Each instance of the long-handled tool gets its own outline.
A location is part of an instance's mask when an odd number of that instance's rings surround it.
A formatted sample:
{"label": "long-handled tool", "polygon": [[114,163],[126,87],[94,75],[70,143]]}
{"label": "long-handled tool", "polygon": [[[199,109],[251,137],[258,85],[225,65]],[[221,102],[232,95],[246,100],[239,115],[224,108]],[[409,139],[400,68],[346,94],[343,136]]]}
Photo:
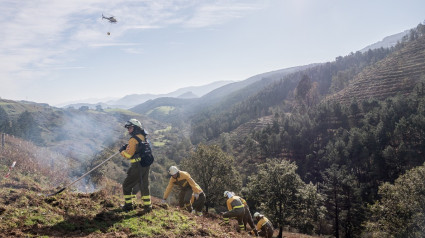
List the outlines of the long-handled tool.
{"label": "long-handled tool", "polygon": [[89,171],[84,174],[76,180],[71,183],[68,185],[64,187],[58,191],[54,193],[48,195],[46,196],[51,196],[56,195],[64,191],[64,190],[77,182],[99,167],[111,159],[120,152],[117,152],[111,156],[95,167]]}

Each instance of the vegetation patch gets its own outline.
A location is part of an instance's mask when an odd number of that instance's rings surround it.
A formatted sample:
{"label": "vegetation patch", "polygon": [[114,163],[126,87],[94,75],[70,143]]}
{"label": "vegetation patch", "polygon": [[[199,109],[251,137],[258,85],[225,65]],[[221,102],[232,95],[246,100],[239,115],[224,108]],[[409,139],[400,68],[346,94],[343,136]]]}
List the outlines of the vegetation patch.
{"label": "vegetation patch", "polygon": [[172,106],[161,106],[159,107],[158,107],[154,109],[147,112],[148,116],[149,115],[153,113],[167,115],[176,108]]}
{"label": "vegetation patch", "polygon": [[154,135],[155,134],[165,133],[171,131],[172,127],[171,125],[169,126],[165,127],[167,128],[161,129],[154,131]]}

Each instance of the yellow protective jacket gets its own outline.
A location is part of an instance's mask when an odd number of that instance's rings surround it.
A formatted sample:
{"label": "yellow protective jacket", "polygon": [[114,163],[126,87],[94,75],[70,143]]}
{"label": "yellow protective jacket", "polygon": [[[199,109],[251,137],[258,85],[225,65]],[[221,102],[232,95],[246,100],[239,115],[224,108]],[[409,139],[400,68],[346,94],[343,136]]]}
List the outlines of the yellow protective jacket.
{"label": "yellow protective jacket", "polygon": [[247,207],[247,203],[246,200],[241,197],[238,196],[236,197],[240,197],[239,198],[245,207],[246,205]]}
{"label": "yellow protective jacket", "polygon": [[271,224],[268,219],[264,216],[261,216],[261,219],[258,221],[256,229],[259,230],[261,230],[262,227],[267,224],[268,221],[270,225]]}
{"label": "yellow protective jacket", "polygon": [[[139,159],[141,158],[133,158],[137,148],[138,142],[135,138],[133,138],[133,137],[129,139],[128,144],[125,150],[120,153],[124,158],[129,159],[131,163],[133,163],[141,160]],[[136,136],[137,136],[143,141],[145,141],[145,137],[141,134],[137,134]]]}
{"label": "yellow protective jacket", "polygon": [[242,202],[240,197],[238,196],[232,196],[232,197],[228,199],[226,203],[227,205],[228,210],[230,211],[234,209],[240,208],[244,208],[244,206]]}
{"label": "yellow protective jacket", "polygon": [[169,183],[165,191],[163,199],[167,199],[169,194],[171,191],[174,185],[180,186],[182,188],[188,188],[189,185],[194,193],[199,193],[203,192],[203,191],[199,185],[191,178],[190,174],[184,171],[179,171],[178,174],[177,178],[171,177],[170,178]]}

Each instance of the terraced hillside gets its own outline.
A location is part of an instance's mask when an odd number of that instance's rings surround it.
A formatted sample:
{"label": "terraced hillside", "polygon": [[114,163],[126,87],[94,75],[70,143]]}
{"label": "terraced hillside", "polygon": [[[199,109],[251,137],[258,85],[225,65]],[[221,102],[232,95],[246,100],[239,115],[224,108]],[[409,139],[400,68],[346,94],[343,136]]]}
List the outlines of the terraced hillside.
{"label": "terraced hillside", "polygon": [[399,94],[406,94],[410,93],[414,86],[420,79],[425,77],[425,36],[423,36],[418,39],[407,44],[401,49],[395,52],[383,60],[368,68],[363,71],[354,78],[347,87],[335,94],[328,97],[327,100],[336,101],[346,103],[351,101],[354,99],[361,100],[371,98],[382,99]]}

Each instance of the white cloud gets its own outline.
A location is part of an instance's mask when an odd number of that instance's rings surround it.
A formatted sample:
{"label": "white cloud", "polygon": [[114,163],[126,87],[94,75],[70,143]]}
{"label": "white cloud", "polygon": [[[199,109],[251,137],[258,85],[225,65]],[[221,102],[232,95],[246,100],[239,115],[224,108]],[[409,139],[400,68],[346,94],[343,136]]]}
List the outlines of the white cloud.
{"label": "white cloud", "polygon": [[213,25],[218,25],[226,22],[230,20],[242,17],[246,14],[255,10],[261,9],[265,5],[261,4],[257,4],[241,3],[230,1],[220,1],[213,4],[208,4],[199,6],[196,10],[193,16],[187,21],[183,24],[187,27],[193,27],[197,28],[202,27],[207,27]]}
{"label": "white cloud", "polygon": [[[132,42],[120,43],[126,35],[134,31],[163,28],[173,25],[179,27],[206,27],[223,23],[229,20],[240,17],[249,12],[258,9],[259,5],[253,4],[246,4],[244,0],[236,1],[182,0],[159,1],[153,0],[123,0],[117,1],[95,0],[74,0],[70,1],[42,0],[21,1],[11,0],[2,0],[0,4],[0,22],[2,26],[2,40],[0,44],[0,77],[1,82],[0,95],[4,94],[13,95],[19,93],[19,85],[25,85],[30,80],[37,80],[48,75],[54,71],[70,69],[69,62],[73,62],[75,57],[73,53],[81,49],[96,47],[127,46],[124,51],[130,54],[143,54],[143,47],[130,47],[138,45]],[[102,13],[113,15],[117,18],[118,24],[111,24],[100,17]],[[82,65],[76,68],[83,68],[86,66]],[[105,35],[110,31],[110,36]]]}

